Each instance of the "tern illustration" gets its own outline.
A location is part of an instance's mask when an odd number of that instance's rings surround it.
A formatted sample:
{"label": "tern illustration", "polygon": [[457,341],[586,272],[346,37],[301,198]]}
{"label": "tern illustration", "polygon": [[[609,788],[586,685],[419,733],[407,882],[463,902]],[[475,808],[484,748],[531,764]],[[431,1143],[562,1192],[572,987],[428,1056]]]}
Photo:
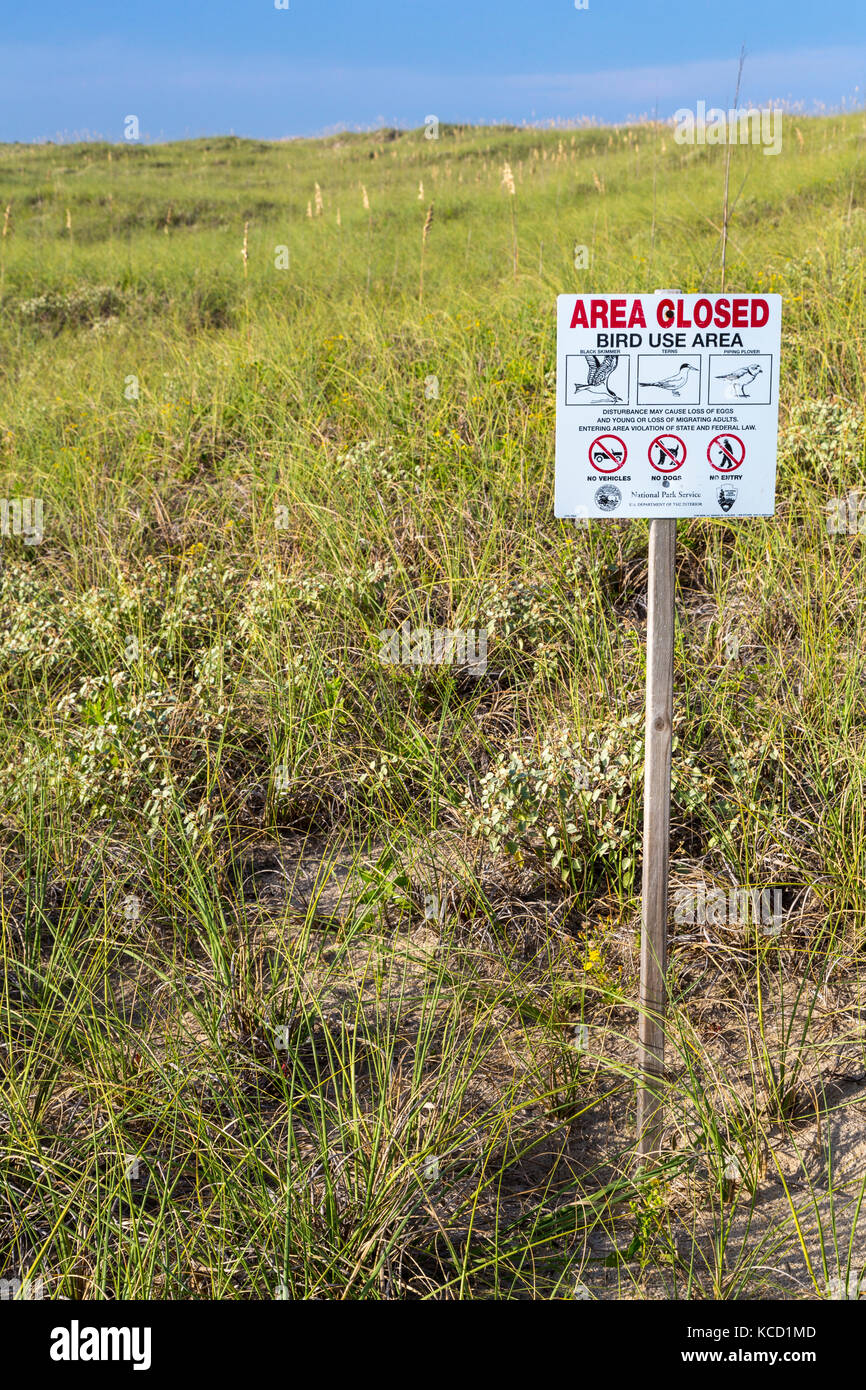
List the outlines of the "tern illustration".
{"label": "tern illustration", "polygon": [[752,384],[757,375],[763,371],[759,365],[754,364],[727,374],[717,376],[717,379],[724,380],[731,383],[734,395],[738,398],[749,399],[745,388]]}
{"label": "tern illustration", "polygon": [[609,378],[616,367],[618,362],[618,354],[607,354],[600,356],[593,354],[586,354],[587,368],[587,381],[585,385],[575,384],[574,389],[574,394],[586,391],[603,398],[617,403],[621,403],[621,398],[614,393],[608,384]]}
{"label": "tern illustration", "polygon": [[691,364],[683,363],[677,372],[661,380],[653,382],[640,382],[639,385],[643,387],[650,387],[670,391],[674,396],[678,397],[687,384],[690,372],[694,372],[698,369]]}

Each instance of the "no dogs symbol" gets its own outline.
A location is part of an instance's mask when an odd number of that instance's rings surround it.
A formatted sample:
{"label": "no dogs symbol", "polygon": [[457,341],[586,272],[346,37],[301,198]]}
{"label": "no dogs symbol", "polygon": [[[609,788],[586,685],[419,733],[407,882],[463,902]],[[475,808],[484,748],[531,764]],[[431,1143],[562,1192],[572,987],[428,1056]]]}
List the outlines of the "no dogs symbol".
{"label": "no dogs symbol", "polygon": [[661,434],[653,439],[649,446],[648,455],[650,463],[655,470],[665,473],[671,473],[678,470],[686,459],[686,447],[684,442],[677,436],[673,434]]}

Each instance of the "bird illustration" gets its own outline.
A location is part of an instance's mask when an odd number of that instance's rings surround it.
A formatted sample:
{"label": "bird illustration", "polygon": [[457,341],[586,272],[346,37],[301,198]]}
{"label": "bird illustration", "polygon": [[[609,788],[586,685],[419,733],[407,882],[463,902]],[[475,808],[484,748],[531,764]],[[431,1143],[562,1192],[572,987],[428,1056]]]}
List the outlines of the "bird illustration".
{"label": "bird illustration", "polygon": [[738,398],[749,399],[745,388],[752,384],[757,375],[763,371],[759,365],[753,364],[736,371],[722,375],[717,375],[717,379],[728,381],[731,385],[734,395]]}
{"label": "bird illustration", "polygon": [[621,398],[613,392],[609,385],[609,378],[617,366],[618,360],[618,354],[606,354],[600,357],[595,354],[586,354],[587,368],[587,384],[574,384],[574,394],[586,391],[617,403],[621,403]]}
{"label": "bird illustration", "polygon": [[676,373],[658,381],[652,382],[638,382],[641,387],[650,387],[669,391],[678,398],[688,382],[690,373],[699,370],[691,364],[683,363]]}

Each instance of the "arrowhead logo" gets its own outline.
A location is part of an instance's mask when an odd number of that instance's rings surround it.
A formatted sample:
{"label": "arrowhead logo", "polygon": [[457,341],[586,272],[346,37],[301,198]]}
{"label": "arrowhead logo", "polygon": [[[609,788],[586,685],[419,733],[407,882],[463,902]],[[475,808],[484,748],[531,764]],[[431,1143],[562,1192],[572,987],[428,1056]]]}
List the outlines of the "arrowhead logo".
{"label": "arrowhead logo", "polygon": [[731,487],[720,487],[718,494],[718,498],[719,504],[725,513],[729,512],[733,506],[737,496],[738,489]]}

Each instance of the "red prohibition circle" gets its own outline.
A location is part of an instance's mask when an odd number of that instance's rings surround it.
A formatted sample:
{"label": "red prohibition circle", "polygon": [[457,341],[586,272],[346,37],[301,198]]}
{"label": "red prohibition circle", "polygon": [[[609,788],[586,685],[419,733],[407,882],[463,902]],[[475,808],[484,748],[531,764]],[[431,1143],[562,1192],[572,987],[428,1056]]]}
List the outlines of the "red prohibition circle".
{"label": "red prohibition circle", "polygon": [[[714,437],[707,448],[707,459],[714,470],[727,475],[737,470],[745,460],[746,448],[744,441],[737,435],[732,433],[725,433]],[[714,446],[718,446],[718,451],[730,461],[728,466],[722,465],[713,461],[712,451]],[[740,457],[736,458],[738,452]]]}
{"label": "red prohibition circle", "polygon": [[[603,434],[593,439],[590,444],[588,453],[590,465],[598,472],[610,474],[619,471],[624,465],[627,459],[628,451],[625,443],[620,437],[613,434]],[[613,466],[604,466],[605,462],[609,462]],[[617,454],[621,449],[621,459]]]}
{"label": "red prohibition circle", "polygon": [[[685,461],[687,454],[686,445],[677,435],[667,433],[656,436],[651,442],[647,451],[650,464],[657,471],[664,473],[672,473],[677,471]],[[664,463],[656,461],[661,458],[667,459]],[[656,448],[656,457],[654,460],[653,453]]]}

